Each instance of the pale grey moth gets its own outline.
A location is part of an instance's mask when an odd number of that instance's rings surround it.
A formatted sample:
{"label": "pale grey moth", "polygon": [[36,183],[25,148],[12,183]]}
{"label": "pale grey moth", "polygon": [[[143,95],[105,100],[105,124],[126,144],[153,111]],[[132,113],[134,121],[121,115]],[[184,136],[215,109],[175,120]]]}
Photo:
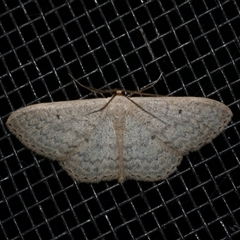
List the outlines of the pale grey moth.
{"label": "pale grey moth", "polygon": [[50,159],[58,161],[71,177],[77,181],[89,183],[117,179],[121,182],[127,179],[133,179],[141,181],[156,181],[164,179],[174,172],[184,156],[192,151],[196,151],[209,142],[222,132],[231,120],[232,112],[227,106],[217,101],[205,98],[191,97],[133,97],[129,100],[119,92],[113,99],[105,98],[36,104],[22,108],[12,113],[7,121],[8,128],[25,146],[37,153]]}

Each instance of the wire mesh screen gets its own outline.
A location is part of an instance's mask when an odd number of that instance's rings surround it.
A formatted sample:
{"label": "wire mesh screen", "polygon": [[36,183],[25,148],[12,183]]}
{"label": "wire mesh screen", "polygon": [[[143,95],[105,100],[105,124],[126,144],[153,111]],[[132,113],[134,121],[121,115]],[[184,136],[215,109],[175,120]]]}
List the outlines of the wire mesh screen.
{"label": "wire mesh screen", "polygon": [[[221,1],[191,0],[186,1],[140,0],[136,1],[90,0],[10,1],[2,0],[0,4],[0,107],[1,115],[0,155],[0,239],[239,239],[240,231],[240,177],[239,125],[240,117],[239,103],[240,91],[240,41],[240,5],[238,1],[231,0]],[[124,89],[139,90],[155,80],[163,73],[161,80],[147,92],[160,95],[208,97],[222,102],[230,107],[234,115],[232,121],[222,134],[200,150],[185,156],[177,171],[165,180],[156,182],[141,182],[129,180],[123,183],[112,181],[95,184],[77,183],[55,162],[33,153],[19,142],[7,129],[5,123],[11,112],[25,106],[42,102],[73,100],[84,98],[96,98],[97,94],[80,87],[68,76],[69,72],[84,85],[100,89]]]}

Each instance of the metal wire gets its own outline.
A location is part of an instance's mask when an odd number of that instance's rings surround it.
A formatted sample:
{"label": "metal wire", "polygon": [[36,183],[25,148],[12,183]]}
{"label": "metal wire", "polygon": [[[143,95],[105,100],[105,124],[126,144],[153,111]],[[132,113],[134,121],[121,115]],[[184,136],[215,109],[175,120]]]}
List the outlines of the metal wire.
{"label": "metal wire", "polygon": [[[240,120],[239,99],[240,95],[239,66],[240,7],[239,2],[233,0],[166,1],[159,0],[139,1],[88,0],[10,1],[2,0],[0,4],[0,127],[0,239],[239,239],[240,229],[240,179],[239,124]],[[11,112],[21,107],[35,103],[92,97],[96,97],[96,93],[92,93],[75,85],[67,73],[71,73],[82,84],[99,89],[111,89],[116,88],[138,90],[157,79],[163,71],[163,78],[148,92],[163,95],[188,95],[209,97],[223,102],[231,108],[234,114],[233,120],[222,135],[199,151],[186,156],[177,172],[164,181],[151,183],[130,181],[120,184],[115,181],[96,184],[77,184],[55,163],[33,153],[20,144],[6,129],[5,122]]]}

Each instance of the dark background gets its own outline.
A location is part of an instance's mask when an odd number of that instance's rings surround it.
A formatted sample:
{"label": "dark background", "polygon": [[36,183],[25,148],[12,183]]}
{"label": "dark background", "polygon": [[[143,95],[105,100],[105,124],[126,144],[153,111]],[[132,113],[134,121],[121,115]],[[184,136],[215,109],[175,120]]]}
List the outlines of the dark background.
{"label": "dark background", "polygon": [[[239,146],[240,48],[240,2],[231,0],[222,1],[218,0],[166,1],[162,0],[140,1],[86,0],[12,1],[2,0],[0,6],[0,239],[239,239],[240,231],[240,150]],[[73,100],[83,98],[93,98],[98,96],[76,85],[67,74],[71,73],[80,83],[100,89],[111,89],[116,88],[138,90],[157,79],[163,73],[161,80],[147,92],[163,95],[208,97],[222,102],[229,106],[233,112],[234,116],[230,124],[222,134],[202,149],[185,157],[177,172],[164,181],[149,183],[130,181],[120,184],[116,181],[104,182],[97,184],[77,184],[62,170],[58,164],[33,153],[27,149],[7,130],[5,122],[12,111],[31,104],[43,102]]]}

